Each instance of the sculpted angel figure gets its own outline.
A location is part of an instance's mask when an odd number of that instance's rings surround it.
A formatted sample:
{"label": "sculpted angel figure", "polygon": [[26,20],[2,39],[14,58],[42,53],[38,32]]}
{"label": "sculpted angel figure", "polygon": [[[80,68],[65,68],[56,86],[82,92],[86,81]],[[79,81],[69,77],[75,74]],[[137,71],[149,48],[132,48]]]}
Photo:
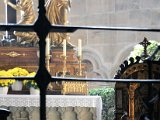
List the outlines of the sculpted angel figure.
{"label": "sculpted angel figure", "polygon": [[[71,7],[70,0],[47,0],[46,5],[45,3],[46,11],[46,15],[50,22],[54,25],[67,25],[68,23],[68,13]],[[18,0],[16,5],[15,5],[8,0],[4,0],[4,2],[16,10],[22,11],[21,12],[21,18],[18,24],[33,24],[35,21],[35,14],[33,6],[33,1],[31,0]],[[38,39],[36,33],[32,32],[27,32],[29,33],[23,32],[14,32],[15,35],[21,38],[21,43],[26,42],[30,43],[32,42],[36,43]],[[63,40],[64,39],[68,40],[68,36],[69,37],[67,33],[49,33],[49,37],[51,41],[51,44],[55,46],[62,44]]]}
{"label": "sculpted angel figure", "polygon": [[[12,3],[8,0],[4,0],[4,3],[8,5],[14,9],[18,11],[20,11],[21,15],[21,19],[20,20],[17,24],[33,24],[35,22],[35,18],[36,18],[33,6],[33,1],[31,0],[18,0],[16,5]],[[38,41],[38,37],[37,37],[36,33],[32,32],[16,32],[15,30],[14,34],[18,37],[20,38],[20,42],[23,44],[24,43],[36,43]]]}
{"label": "sculpted angel figure", "polygon": [[[46,9],[46,15],[49,20],[50,21],[52,25],[67,25],[68,23],[68,13],[70,9],[71,6],[70,1],[70,0],[47,0],[46,5],[45,3]],[[52,44],[56,45],[55,46],[59,45],[63,42],[63,38],[64,39],[68,40],[68,34],[66,33],[49,33],[49,37],[51,40]]]}

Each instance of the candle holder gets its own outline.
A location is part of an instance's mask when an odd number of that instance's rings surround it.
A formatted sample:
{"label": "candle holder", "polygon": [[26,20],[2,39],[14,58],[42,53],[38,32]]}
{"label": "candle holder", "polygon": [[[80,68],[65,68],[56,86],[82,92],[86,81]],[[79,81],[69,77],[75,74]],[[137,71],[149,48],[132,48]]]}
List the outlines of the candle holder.
{"label": "candle holder", "polygon": [[[50,61],[51,55],[49,53],[48,55],[46,55],[45,59],[46,65],[46,69],[47,67],[48,72],[50,72]],[[48,85],[48,89],[47,87],[48,90],[52,90],[53,88],[52,84],[50,82]]]}
{"label": "candle holder", "polygon": [[50,56],[51,58],[50,51],[50,38],[48,36],[45,41],[46,42],[45,55],[46,66],[48,71],[50,72],[50,66],[49,68],[50,64],[49,66],[50,62]]}
{"label": "candle holder", "polygon": [[66,64],[67,56],[63,55],[62,54],[63,60],[63,77],[65,77],[67,70]]}
{"label": "candle holder", "polygon": [[46,55],[45,59],[46,63],[46,67],[49,72],[50,72],[50,61],[51,55],[49,54],[47,55]]}
{"label": "candle holder", "polygon": [[82,56],[78,56],[79,68],[79,76],[82,76]]}

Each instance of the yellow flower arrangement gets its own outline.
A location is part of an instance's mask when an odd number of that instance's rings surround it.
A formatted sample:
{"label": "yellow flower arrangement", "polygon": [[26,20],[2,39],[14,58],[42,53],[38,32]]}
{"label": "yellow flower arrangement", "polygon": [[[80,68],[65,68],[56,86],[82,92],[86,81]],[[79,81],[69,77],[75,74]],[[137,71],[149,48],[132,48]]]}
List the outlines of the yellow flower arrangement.
{"label": "yellow flower arrangement", "polygon": [[[4,87],[12,85],[15,81],[14,79],[0,79],[0,87]],[[4,70],[1,70],[0,72],[0,76],[3,77],[13,77],[13,75],[8,72]]]}
{"label": "yellow flower arrangement", "polygon": [[[23,83],[27,88],[34,87],[32,88],[38,89],[37,83],[33,80],[24,80]],[[28,77],[32,77],[36,75],[36,74],[37,73],[33,72],[27,75]]]}
{"label": "yellow flower arrangement", "polygon": [[27,70],[19,67],[14,67],[16,68],[10,69],[7,71],[14,76],[27,76],[29,73]]}

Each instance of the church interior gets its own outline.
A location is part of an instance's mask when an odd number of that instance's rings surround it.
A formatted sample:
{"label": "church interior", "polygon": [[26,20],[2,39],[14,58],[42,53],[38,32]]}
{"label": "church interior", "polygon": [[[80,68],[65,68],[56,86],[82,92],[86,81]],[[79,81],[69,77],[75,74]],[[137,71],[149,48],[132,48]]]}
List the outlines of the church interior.
{"label": "church interior", "polygon": [[143,0],[139,1],[95,0],[1,0],[0,3],[0,92],[0,120],[160,120],[160,34],[159,11],[160,2],[157,0],[151,2]]}

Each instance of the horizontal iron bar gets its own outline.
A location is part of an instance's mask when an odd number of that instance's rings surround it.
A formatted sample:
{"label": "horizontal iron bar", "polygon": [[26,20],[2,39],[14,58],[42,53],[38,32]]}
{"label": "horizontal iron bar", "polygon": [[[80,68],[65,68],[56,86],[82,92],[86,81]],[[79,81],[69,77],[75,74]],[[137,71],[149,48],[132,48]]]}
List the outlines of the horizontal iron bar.
{"label": "horizontal iron bar", "polygon": [[[50,32],[73,32],[79,29],[80,30],[112,30],[116,31],[114,30],[121,31],[136,31],[151,32],[160,32],[160,29],[156,28],[158,29],[154,28],[149,28],[133,27],[120,27],[104,26],[72,26],[66,25],[68,26],[60,25],[52,25],[50,29]],[[34,31],[34,25],[32,24],[33,25],[29,24],[31,25],[27,24],[28,25],[24,24],[0,24],[0,31],[19,31],[23,32]]]}
{"label": "horizontal iron bar", "polygon": [[[94,82],[122,82],[126,83],[130,82],[139,83],[160,83],[160,79],[111,79],[95,78],[83,78],[67,77],[57,77],[53,76],[52,75],[51,82],[60,81],[79,81]],[[22,81],[25,79],[30,80],[36,79],[33,77],[0,77],[0,79],[14,79]]]}
{"label": "horizontal iron bar", "polygon": [[0,77],[0,81],[2,79],[13,79],[20,80],[21,81],[25,79],[30,80],[36,79],[33,77],[28,77],[24,76],[20,76],[18,77]]}
{"label": "horizontal iron bar", "polygon": [[147,82],[154,83],[160,83],[160,79],[110,79],[96,78],[79,78],[67,77],[63,78],[65,77],[52,77],[52,81],[79,81],[94,82],[126,82],[124,83],[129,82],[140,83],[141,82],[146,83],[144,82],[149,83]]}
{"label": "horizontal iron bar", "polygon": [[22,25],[18,24],[6,24],[8,25],[4,24],[0,24],[0,31],[19,31],[23,32],[34,31],[33,27],[35,26],[33,25],[28,25],[24,24],[26,25],[20,24]]}

